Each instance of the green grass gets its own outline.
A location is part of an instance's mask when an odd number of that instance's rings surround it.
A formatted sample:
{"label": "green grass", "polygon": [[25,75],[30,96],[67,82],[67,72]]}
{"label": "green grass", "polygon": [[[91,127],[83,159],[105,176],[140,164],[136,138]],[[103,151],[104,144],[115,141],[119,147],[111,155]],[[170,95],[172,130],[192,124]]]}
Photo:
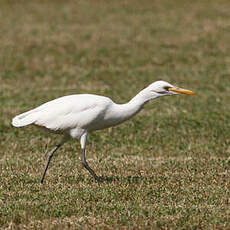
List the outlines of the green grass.
{"label": "green grass", "polygon": [[[230,4],[228,0],[219,0],[187,1],[183,0],[105,1],[80,0],[76,1],[27,1],[1,1],[0,14],[0,215],[0,225],[2,229],[127,229],[230,229],[229,193],[230,145],[230,22]],[[192,97],[182,96],[161,98],[146,105],[144,110],[133,119],[119,126],[91,134],[87,147],[87,159],[94,170],[106,180],[99,186],[80,164],[80,146],[78,140],[71,140],[62,147],[53,158],[44,184],[40,186],[39,181],[46,159],[46,153],[60,140],[59,136],[31,127],[18,129],[11,126],[11,117],[59,96],[76,93],[94,93],[110,96],[115,102],[122,103],[127,101],[148,84],[159,79],[196,91],[197,95]]]}

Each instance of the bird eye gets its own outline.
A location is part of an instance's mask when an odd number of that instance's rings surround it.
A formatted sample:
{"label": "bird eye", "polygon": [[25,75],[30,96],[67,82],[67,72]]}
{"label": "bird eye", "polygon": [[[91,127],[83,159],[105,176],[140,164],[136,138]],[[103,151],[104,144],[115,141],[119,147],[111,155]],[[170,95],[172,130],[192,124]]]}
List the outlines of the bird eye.
{"label": "bird eye", "polygon": [[167,92],[168,91],[170,87],[169,86],[165,86],[164,88]]}

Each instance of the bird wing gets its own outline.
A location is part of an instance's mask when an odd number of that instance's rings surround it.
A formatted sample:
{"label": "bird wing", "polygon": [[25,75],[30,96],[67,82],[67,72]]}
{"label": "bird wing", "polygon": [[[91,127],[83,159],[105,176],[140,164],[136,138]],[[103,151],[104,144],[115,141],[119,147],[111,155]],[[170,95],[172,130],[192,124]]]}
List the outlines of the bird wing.
{"label": "bird wing", "polygon": [[78,127],[80,128],[84,128],[87,126],[99,116],[103,114],[107,106],[111,101],[110,99],[102,96],[83,94],[79,95],[74,95],[66,96],[47,102],[36,108],[25,113],[19,115],[14,118],[12,124],[15,126],[22,126],[32,124],[39,126],[45,127],[53,131],[63,131],[71,129]]}

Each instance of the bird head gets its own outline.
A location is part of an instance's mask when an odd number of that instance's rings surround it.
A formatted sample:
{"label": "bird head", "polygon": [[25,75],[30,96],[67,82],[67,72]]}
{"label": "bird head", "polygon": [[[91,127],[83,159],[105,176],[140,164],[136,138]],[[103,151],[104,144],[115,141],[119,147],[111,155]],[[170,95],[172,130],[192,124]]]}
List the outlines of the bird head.
{"label": "bird head", "polygon": [[194,95],[196,93],[190,90],[177,87],[167,82],[163,81],[157,81],[151,84],[146,88],[151,95],[152,93],[152,97],[155,98],[161,96],[169,96],[173,95],[182,94]]}

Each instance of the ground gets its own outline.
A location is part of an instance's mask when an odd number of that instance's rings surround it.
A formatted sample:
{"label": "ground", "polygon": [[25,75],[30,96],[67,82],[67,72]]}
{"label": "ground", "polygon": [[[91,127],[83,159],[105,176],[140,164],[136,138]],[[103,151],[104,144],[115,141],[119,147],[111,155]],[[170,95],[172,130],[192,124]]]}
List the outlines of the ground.
{"label": "ground", "polygon": [[[0,181],[0,225],[2,229],[95,229],[230,229],[229,197],[230,141],[230,20],[230,2],[226,0],[187,1],[183,0],[105,1],[80,0],[76,1],[2,1],[0,11]],[[175,85],[197,91],[195,96],[180,96],[160,98],[147,104],[142,112],[131,120],[117,127],[93,133],[89,137],[87,148],[87,158],[90,165],[104,180],[104,184],[97,184],[80,163],[80,145],[78,140],[70,140],[54,155],[43,186],[39,181],[46,159],[46,155],[62,137],[34,127],[17,128],[11,127],[11,119],[16,115],[60,96],[77,93],[93,93],[109,96],[117,103],[123,103],[129,100],[144,87],[157,80],[165,80]]]}

